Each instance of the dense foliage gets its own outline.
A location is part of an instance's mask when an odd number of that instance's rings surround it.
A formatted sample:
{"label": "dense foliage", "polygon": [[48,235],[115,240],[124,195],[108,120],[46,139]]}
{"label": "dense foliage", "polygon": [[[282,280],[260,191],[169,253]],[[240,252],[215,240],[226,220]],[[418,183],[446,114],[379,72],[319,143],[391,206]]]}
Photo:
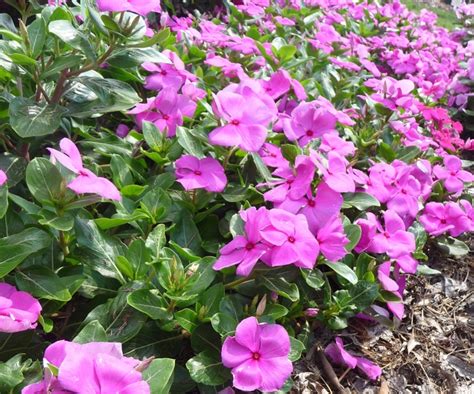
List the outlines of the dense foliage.
{"label": "dense foliage", "polygon": [[[471,163],[460,158],[463,149],[473,149],[472,141],[461,139],[462,126],[449,113],[458,111],[468,117],[474,77],[473,43],[466,28],[451,32],[436,26],[436,16],[427,10],[414,15],[398,2],[302,0],[246,0],[215,9],[215,16],[169,17],[158,0],[75,0],[42,5],[35,1],[18,1],[19,22],[0,14],[0,186],[0,321],[0,392],[154,393],[231,390],[290,391],[292,366],[313,343],[315,326],[324,325],[335,331],[347,328],[350,319],[396,327],[404,315],[403,294],[408,276],[434,273],[426,264],[428,251],[435,248],[457,257],[469,253],[462,236],[474,229]],[[368,359],[348,353],[339,337],[325,349],[329,361],[357,369],[369,379],[377,379],[383,370]],[[468,27],[472,26],[473,6],[457,10]]]}

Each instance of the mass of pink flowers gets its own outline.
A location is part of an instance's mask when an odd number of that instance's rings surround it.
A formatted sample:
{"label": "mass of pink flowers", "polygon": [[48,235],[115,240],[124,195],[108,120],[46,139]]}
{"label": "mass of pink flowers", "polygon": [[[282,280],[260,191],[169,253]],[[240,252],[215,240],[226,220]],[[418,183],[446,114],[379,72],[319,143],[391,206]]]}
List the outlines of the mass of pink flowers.
{"label": "mass of pink flowers", "polygon": [[[146,291],[153,309],[135,308],[149,316],[160,315],[152,329],[167,332],[179,329],[179,339],[199,348],[190,332],[204,325],[209,330],[218,326],[223,341],[210,344],[228,375],[228,383],[238,390],[272,392],[283,388],[293,372],[292,349],[302,322],[328,324],[332,311],[322,305],[330,298],[346,320],[335,329],[348,328],[347,318],[403,320],[407,282],[426,264],[425,245],[453,250],[474,227],[472,192],[474,176],[462,154],[474,150],[452,108],[463,112],[473,94],[465,80],[474,80],[474,43],[464,44],[465,31],[450,31],[436,25],[436,14],[425,10],[416,15],[397,0],[385,2],[345,0],[257,0],[229,1],[212,15],[172,17],[159,0],[97,0],[94,8],[101,26],[109,27],[123,21],[124,12],[135,14],[148,30],[147,35],[161,52],[159,58],[148,55],[144,42],[134,42],[130,48],[142,57],[136,69],[120,76],[138,88],[140,99],[103,127],[118,146],[134,145],[112,180],[84,155],[80,139],[73,136],[41,146],[65,181],[61,190],[74,198],[92,195],[109,204],[116,214],[90,221],[104,231],[113,227],[114,243],[107,237],[91,254],[107,253],[98,272],[118,271],[117,288],[129,282]],[[147,394],[152,391],[142,375],[143,361],[123,355],[121,342],[76,343],[58,339],[45,349],[42,379],[23,388],[22,394],[59,393],[98,393]],[[35,297],[6,283],[0,283],[0,332],[12,333],[36,328],[43,307]],[[334,365],[360,371],[367,379],[378,380],[383,370],[367,358],[348,351],[339,335],[323,351]],[[134,211],[133,204],[156,187],[164,191],[169,200],[154,201],[158,207],[172,205],[164,220],[161,236],[151,230],[162,219],[152,212],[150,225],[142,221],[145,209]],[[343,310],[337,297],[359,283],[373,286],[378,295],[359,310]],[[208,271],[199,274],[220,286],[213,306],[200,301],[206,287],[194,283],[195,261],[209,257]],[[65,235],[72,227],[58,225],[50,231],[60,239],[51,246],[60,249],[70,270],[80,261],[68,255],[77,236]],[[236,295],[251,298],[238,317],[232,315],[224,329],[219,325],[223,312],[241,301]],[[138,245],[144,257],[136,270],[128,252]],[[303,293],[302,282],[316,295],[294,301],[290,291]],[[147,186],[116,181],[144,170],[139,177]],[[286,316],[267,311],[285,297]],[[11,174],[0,170],[0,191],[6,193]],[[190,283],[198,288],[198,294],[178,293]],[[155,270],[145,278],[137,278],[142,265]],[[153,35],[169,29],[171,42]],[[199,233],[213,233],[213,242],[204,242]],[[462,7],[457,12],[471,17],[472,7]],[[339,289],[320,296],[323,285]],[[131,225],[121,232],[113,220]],[[309,277],[321,273],[321,284]],[[164,306],[153,299],[158,296],[168,303]],[[67,2],[49,0],[51,7]],[[108,256],[119,249],[119,259]],[[161,141],[153,147],[150,138]],[[168,238],[173,249],[164,246]]]}

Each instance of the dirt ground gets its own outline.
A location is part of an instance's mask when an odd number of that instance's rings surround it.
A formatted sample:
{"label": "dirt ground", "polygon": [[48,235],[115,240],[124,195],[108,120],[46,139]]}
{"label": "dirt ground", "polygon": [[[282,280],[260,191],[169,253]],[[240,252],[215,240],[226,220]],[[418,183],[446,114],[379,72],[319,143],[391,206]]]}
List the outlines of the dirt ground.
{"label": "dirt ground", "polygon": [[[368,325],[358,320],[354,320],[349,327],[340,334],[348,350],[352,353],[365,356],[383,368],[383,374],[380,380],[374,383],[367,380],[356,372],[335,367],[321,367],[324,363],[317,357],[322,355],[316,349],[322,349],[331,339],[331,334],[321,328],[316,334],[316,345],[305,360],[297,365],[295,377],[296,387],[294,392],[307,394],[314,393],[417,393],[429,394],[436,393],[474,393],[474,275],[474,252],[461,259],[453,259],[441,254],[436,250],[430,250],[431,257],[428,266],[442,273],[428,276],[412,276],[408,282],[405,299],[406,305],[406,315],[398,328],[393,329],[379,325]],[[467,241],[473,251],[474,237]]]}

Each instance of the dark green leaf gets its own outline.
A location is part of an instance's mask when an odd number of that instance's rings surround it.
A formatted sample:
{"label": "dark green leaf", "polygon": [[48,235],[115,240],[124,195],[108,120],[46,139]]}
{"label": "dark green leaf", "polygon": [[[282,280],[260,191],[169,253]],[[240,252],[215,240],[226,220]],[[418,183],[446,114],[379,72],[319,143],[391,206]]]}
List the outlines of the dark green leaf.
{"label": "dark green leaf", "polygon": [[210,386],[214,386],[222,384],[229,380],[231,376],[228,370],[223,365],[219,358],[212,353],[207,351],[201,353],[187,361],[186,366],[190,374],[194,381]]}
{"label": "dark green leaf", "polygon": [[169,393],[171,386],[173,382],[173,378],[175,363],[175,359],[164,358],[162,359],[157,359],[153,360],[149,366],[144,370],[142,374],[143,378],[148,384],[150,388],[150,392],[153,393],[165,394]]}
{"label": "dark green leaf", "polygon": [[94,320],[87,324],[76,336],[73,341],[74,342],[82,344],[92,342],[106,342],[108,341],[106,332],[103,326],[96,320]]}
{"label": "dark green leaf", "polygon": [[15,276],[17,286],[23,291],[27,292],[38,298],[66,302],[71,299],[71,295],[57,274],[47,268],[38,266],[36,267],[32,267],[26,270],[17,272]]}

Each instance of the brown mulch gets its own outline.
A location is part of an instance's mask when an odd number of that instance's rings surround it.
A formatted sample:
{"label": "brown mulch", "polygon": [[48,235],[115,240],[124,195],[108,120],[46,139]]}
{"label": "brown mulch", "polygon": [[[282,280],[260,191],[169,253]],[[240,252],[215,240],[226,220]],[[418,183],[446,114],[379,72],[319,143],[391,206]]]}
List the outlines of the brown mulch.
{"label": "brown mulch", "polygon": [[[378,382],[370,382],[355,371],[337,367],[323,368],[317,349],[322,349],[331,339],[331,333],[323,329],[316,331],[316,344],[306,359],[295,366],[295,393],[378,393],[382,394],[393,393],[474,393],[474,254],[456,260],[432,250],[429,266],[434,269],[439,270],[441,274],[426,276],[416,275],[409,278],[405,295],[406,315],[398,328],[390,328],[380,325],[367,325],[356,321],[347,329],[340,333],[348,350],[352,353],[365,356],[383,368],[383,374]],[[473,251],[474,239],[468,241]],[[335,372],[332,378],[327,373]]]}

